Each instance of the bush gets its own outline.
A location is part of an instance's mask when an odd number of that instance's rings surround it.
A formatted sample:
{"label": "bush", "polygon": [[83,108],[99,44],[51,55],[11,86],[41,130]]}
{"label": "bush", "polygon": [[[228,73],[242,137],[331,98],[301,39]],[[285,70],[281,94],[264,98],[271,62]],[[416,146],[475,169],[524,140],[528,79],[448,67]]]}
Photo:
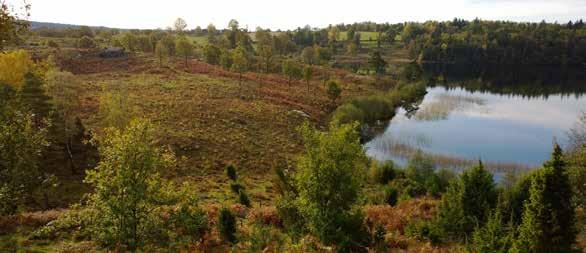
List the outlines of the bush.
{"label": "bush", "polygon": [[391,206],[395,206],[397,204],[398,198],[398,193],[396,189],[392,187],[388,186],[387,185],[384,189],[384,198],[386,203]]}
{"label": "bush", "polygon": [[435,164],[433,160],[429,156],[425,155],[422,151],[417,151],[414,155],[410,157],[405,173],[407,178],[412,180],[421,184],[425,184],[426,181],[434,175],[435,168]]}
{"label": "bush", "polygon": [[96,47],[96,44],[94,40],[87,36],[84,36],[77,41],[77,46],[80,48],[92,48]]}
{"label": "bush", "polygon": [[383,185],[394,179],[396,174],[395,171],[396,171],[396,167],[393,161],[386,161],[382,164],[375,164],[371,167],[370,176],[372,181]]}
{"label": "bush", "polygon": [[294,203],[303,217],[310,232],[325,244],[336,244],[342,251],[363,243],[365,230],[362,226],[362,213],[354,208],[359,199],[363,181],[365,177],[364,173],[367,160],[359,140],[356,124],[339,126],[331,125],[329,132],[320,132],[310,128],[307,122],[299,129],[305,141],[306,153],[299,158],[295,178],[295,188],[298,193],[295,197]]}
{"label": "bush", "polygon": [[514,235],[514,230],[512,224],[504,224],[502,215],[498,209],[496,211],[492,212],[485,226],[476,229],[473,234],[473,238],[471,247],[473,252],[483,252],[506,253],[510,251],[508,251],[512,246]]}
{"label": "bush", "polygon": [[207,217],[206,213],[202,210],[196,207],[195,203],[191,202],[187,202],[180,205],[179,209],[176,211],[172,211],[169,218],[169,223],[173,230],[172,234],[173,248],[186,248],[190,245],[192,245],[202,240],[209,229]]}
{"label": "bush", "polygon": [[432,221],[428,221],[419,219],[412,222],[407,225],[405,229],[405,235],[409,236],[414,237],[420,240],[427,240],[433,243],[433,244],[437,244],[441,242],[441,238],[444,238],[443,233],[441,228],[437,226],[437,224]]}
{"label": "bush", "polygon": [[469,236],[477,226],[483,226],[487,220],[489,211],[495,207],[497,198],[497,194],[492,175],[483,168],[482,163],[479,163],[479,165],[465,171],[458,180],[452,182],[447,191],[444,195],[440,204],[436,221],[448,238],[461,239]]}
{"label": "bush", "polygon": [[251,230],[246,239],[248,243],[246,246],[244,251],[249,252],[267,252],[267,248],[269,252],[284,252],[283,248],[285,244],[286,237],[277,229],[258,223],[253,223]]}
{"label": "bush", "polygon": [[223,240],[224,240],[231,243],[235,243],[237,242],[236,233],[236,217],[228,208],[224,207],[220,210],[220,213],[218,219],[218,230]]}
{"label": "bush", "polygon": [[59,48],[59,45],[53,40],[50,40],[46,41],[46,43],[47,47],[54,48]]}
{"label": "bush", "polygon": [[339,125],[342,124],[346,124],[355,122],[364,123],[365,119],[364,112],[352,104],[348,103],[341,106],[336,109],[333,114],[332,118],[332,122]]}
{"label": "bush", "polygon": [[245,191],[244,190],[240,190],[238,194],[239,203],[247,207],[251,207],[251,203],[249,198]]}
{"label": "bush", "polygon": [[226,174],[230,180],[235,181],[237,180],[237,174],[235,166],[234,166],[230,164],[230,165],[227,166],[225,170],[226,172]]}

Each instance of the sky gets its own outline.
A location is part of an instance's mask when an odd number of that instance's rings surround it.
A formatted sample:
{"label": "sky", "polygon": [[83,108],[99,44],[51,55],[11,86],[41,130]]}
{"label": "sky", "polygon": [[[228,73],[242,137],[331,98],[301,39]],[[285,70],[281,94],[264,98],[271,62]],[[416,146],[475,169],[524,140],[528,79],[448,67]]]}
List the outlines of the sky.
{"label": "sky", "polygon": [[[156,29],[170,27],[174,20],[180,17],[186,20],[190,30],[198,26],[205,27],[211,22],[219,28],[225,28],[231,18],[238,20],[241,26],[253,30],[258,26],[265,28],[286,30],[307,25],[314,27],[324,27],[329,24],[350,23],[365,21],[397,23],[407,21],[450,20],[455,17],[469,19],[500,20],[537,22],[542,21],[565,23],[571,20],[586,19],[586,0],[294,0],[288,1],[270,0],[138,0],[26,0],[32,7],[30,20],[36,21],[119,28]],[[24,0],[3,0],[18,7]]]}

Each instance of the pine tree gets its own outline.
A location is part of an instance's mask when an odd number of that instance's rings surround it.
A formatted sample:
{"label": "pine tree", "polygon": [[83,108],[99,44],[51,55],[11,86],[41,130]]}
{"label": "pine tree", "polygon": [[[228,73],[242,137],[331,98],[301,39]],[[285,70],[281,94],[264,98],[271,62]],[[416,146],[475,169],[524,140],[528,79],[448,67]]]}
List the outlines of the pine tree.
{"label": "pine tree", "polygon": [[488,212],[496,206],[497,194],[492,176],[489,172],[484,169],[481,161],[478,165],[464,172],[459,179],[453,182],[448,189],[442,200],[436,221],[446,234],[450,238],[462,239],[470,235],[477,226],[483,226],[486,222],[488,218]]}
{"label": "pine tree", "polygon": [[537,172],[533,178],[531,184],[529,201],[525,204],[522,222],[519,228],[519,235],[514,245],[513,252],[570,252],[576,236],[576,231],[574,227],[574,210],[571,201],[572,195],[571,188],[568,177],[565,171],[565,163],[562,157],[562,151],[558,144],[555,144],[552,159],[544,164],[544,168]]}
{"label": "pine tree", "polygon": [[512,224],[504,224],[501,210],[497,209],[489,215],[487,223],[482,227],[476,229],[473,234],[473,241],[472,246],[473,252],[477,252],[506,253],[512,245],[514,237],[512,226]]}

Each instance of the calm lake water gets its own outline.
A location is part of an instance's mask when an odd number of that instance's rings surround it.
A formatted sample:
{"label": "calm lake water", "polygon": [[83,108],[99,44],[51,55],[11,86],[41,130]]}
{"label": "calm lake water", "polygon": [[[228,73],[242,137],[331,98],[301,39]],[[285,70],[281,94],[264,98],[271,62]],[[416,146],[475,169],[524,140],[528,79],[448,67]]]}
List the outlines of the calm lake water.
{"label": "calm lake water", "polygon": [[399,109],[396,116],[391,120],[386,128],[365,144],[366,154],[379,160],[394,160],[403,166],[415,150],[421,150],[434,158],[439,167],[449,167],[458,168],[467,167],[481,159],[490,168],[500,172],[504,169],[515,168],[527,169],[541,165],[544,161],[549,159],[552,148],[554,140],[564,146],[567,142],[566,133],[576,122],[581,113],[586,111],[586,97],[579,92],[565,92],[525,95],[509,90],[505,92],[497,92],[498,89],[464,89],[465,85],[460,82],[426,88],[427,92],[416,113],[406,113],[404,109]]}

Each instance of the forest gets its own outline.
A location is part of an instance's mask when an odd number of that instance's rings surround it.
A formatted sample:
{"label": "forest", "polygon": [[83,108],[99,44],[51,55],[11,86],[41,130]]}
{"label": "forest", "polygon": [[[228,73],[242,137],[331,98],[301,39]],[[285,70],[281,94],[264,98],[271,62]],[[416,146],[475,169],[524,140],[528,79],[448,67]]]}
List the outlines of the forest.
{"label": "forest", "polygon": [[368,22],[332,25],[321,29],[307,26],[285,31],[259,28],[250,31],[233,18],[224,29],[212,25],[190,29],[184,19],[178,18],[166,29],[121,29],[81,26],[32,26],[27,19],[29,5],[22,14],[0,0],[0,252],[512,252],[516,253],[583,252],[586,246],[586,113],[567,131],[568,145],[552,142],[551,154],[541,166],[520,172],[509,170],[499,182],[481,159],[459,172],[444,168],[422,151],[415,152],[405,162],[379,161],[366,155],[363,143],[370,138],[368,130],[395,117],[398,111],[417,112],[430,86],[462,81],[467,90],[534,97],[585,91],[586,27],[581,19],[567,24],[454,19],[450,21],[407,22],[394,24]]}

